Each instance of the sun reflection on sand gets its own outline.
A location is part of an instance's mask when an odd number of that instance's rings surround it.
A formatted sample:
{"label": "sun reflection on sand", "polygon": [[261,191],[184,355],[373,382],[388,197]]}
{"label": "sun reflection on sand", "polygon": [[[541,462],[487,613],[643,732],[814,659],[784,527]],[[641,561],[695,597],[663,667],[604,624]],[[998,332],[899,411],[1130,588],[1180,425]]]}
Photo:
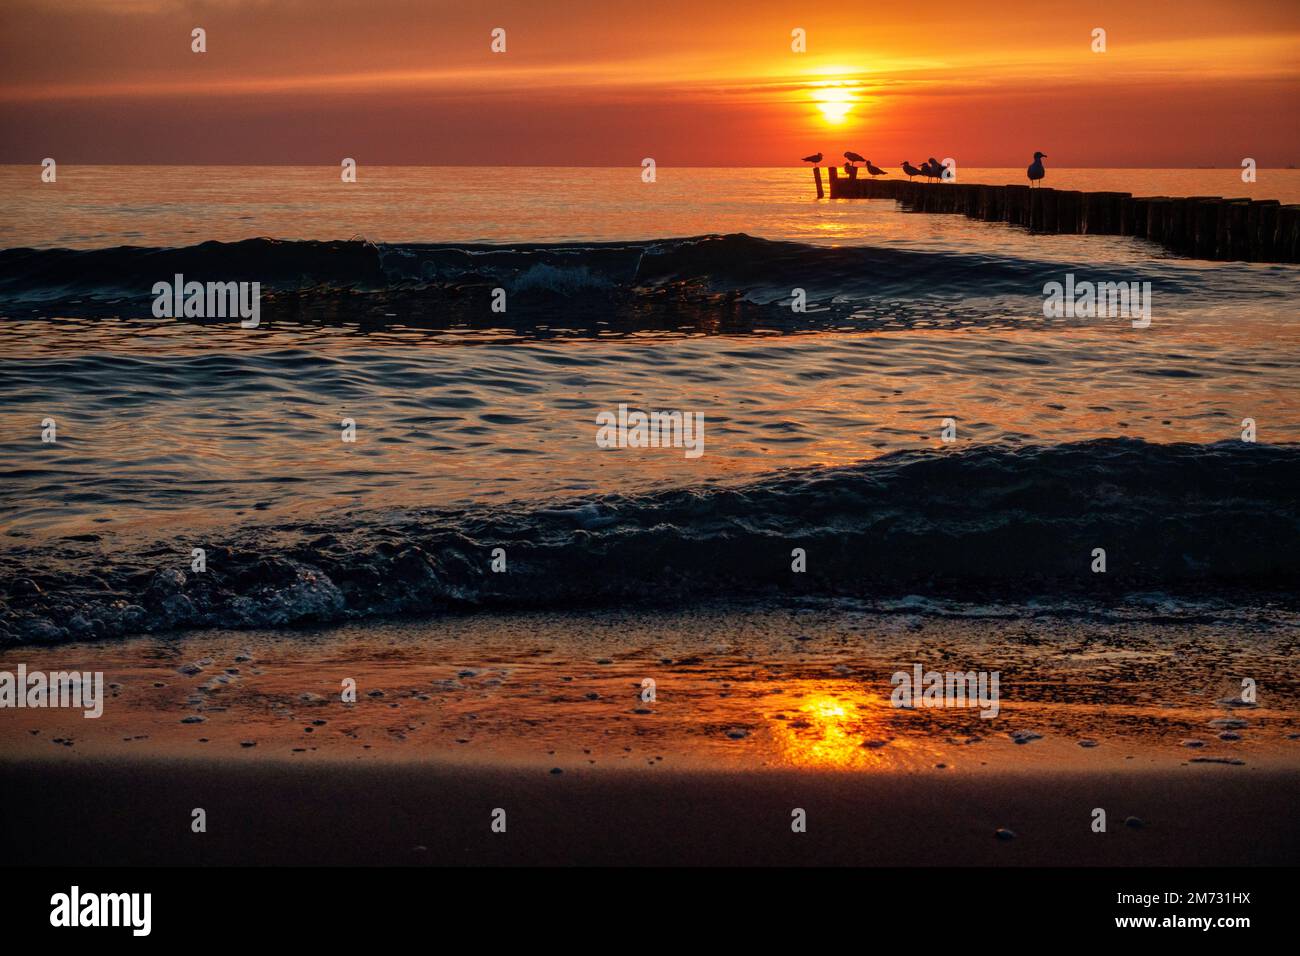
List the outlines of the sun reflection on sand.
{"label": "sun reflection on sand", "polygon": [[767,715],[778,754],[782,761],[794,766],[836,769],[893,768],[915,756],[915,742],[893,736],[889,727],[892,712],[888,700],[880,695],[848,686],[830,687],[819,681],[791,713],[782,710]]}

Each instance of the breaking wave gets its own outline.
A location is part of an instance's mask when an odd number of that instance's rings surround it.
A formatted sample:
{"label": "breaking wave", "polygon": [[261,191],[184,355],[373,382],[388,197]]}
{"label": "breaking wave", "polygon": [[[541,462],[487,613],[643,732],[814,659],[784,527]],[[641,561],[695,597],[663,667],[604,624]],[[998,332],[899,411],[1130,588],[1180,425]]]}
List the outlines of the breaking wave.
{"label": "breaking wave", "polygon": [[[1293,601],[1300,588],[1299,446],[1232,443],[1158,445],[1124,438],[1048,446],[983,446],[960,452],[902,452],[848,467],[789,470],[738,486],[677,489],[642,495],[606,495],[560,503],[454,510],[363,512],[309,523],[246,525],[207,543],[207,570],[189,573],[189,541],[104,542],[92,535],[0,550],[0,641],[53,642],[202,627],[245,628],[322,623],[371,617],[597,605],[679,606],[682,602],[840,596],[880,600],[924,596],[958,602],[1077,598],[1107,602],[1140,592],[1208,597],[1249,592],[1255,601]],[[791,571],[795,548],[806,553],[806,572]],[[1106,573],[1091,570],[1097,548],[1106,551]],[[495,548],[504,549],[506,572],[491,570]]]}

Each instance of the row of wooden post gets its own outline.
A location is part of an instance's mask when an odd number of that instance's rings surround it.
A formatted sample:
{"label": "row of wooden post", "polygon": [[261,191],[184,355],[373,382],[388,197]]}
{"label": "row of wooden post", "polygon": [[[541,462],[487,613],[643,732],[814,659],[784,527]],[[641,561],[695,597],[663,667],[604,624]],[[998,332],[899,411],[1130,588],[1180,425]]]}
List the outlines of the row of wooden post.
{"label": "row of wooden post", "polygon": [[[1300,205],[1284,205],[1276,200],[1211,197],[1136,197],[1124,192],[1086,192],[1020,185],[1001,186],[841,177],[835,167],[829,167],[829,198],[894,199],[911,211],[962,214],[970,218],[1021,225],[1036,232],[1135,236],[1158,243],[1177,253],[1203,259],[1300,263]],[[814,169],[818,198],[824,197],[820,168]]]}

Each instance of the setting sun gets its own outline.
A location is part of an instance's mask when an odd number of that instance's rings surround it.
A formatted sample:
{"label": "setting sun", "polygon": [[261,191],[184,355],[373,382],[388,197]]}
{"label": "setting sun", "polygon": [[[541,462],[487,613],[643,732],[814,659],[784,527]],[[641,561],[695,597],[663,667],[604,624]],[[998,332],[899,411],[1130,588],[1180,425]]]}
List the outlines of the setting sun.
{"label": "setting sun", "polygon": [[842,86],[822,86],[814,90],[812,97],[825,122],[831,125],[838,125],[843,124],[856,104],[856,100],[853,91]]}

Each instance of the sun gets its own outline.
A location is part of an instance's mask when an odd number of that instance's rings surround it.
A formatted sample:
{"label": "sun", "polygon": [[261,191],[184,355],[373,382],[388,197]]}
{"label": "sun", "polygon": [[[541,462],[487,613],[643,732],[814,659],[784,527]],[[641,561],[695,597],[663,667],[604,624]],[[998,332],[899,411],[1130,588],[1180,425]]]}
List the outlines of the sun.
{"label": "sun", "polygon": [[853,90],[840,85],[826,84],[815,87],[812,92],[812,100],[821,114],[823,121],[830,125],[841,125],[845,122],[857,103]]}

